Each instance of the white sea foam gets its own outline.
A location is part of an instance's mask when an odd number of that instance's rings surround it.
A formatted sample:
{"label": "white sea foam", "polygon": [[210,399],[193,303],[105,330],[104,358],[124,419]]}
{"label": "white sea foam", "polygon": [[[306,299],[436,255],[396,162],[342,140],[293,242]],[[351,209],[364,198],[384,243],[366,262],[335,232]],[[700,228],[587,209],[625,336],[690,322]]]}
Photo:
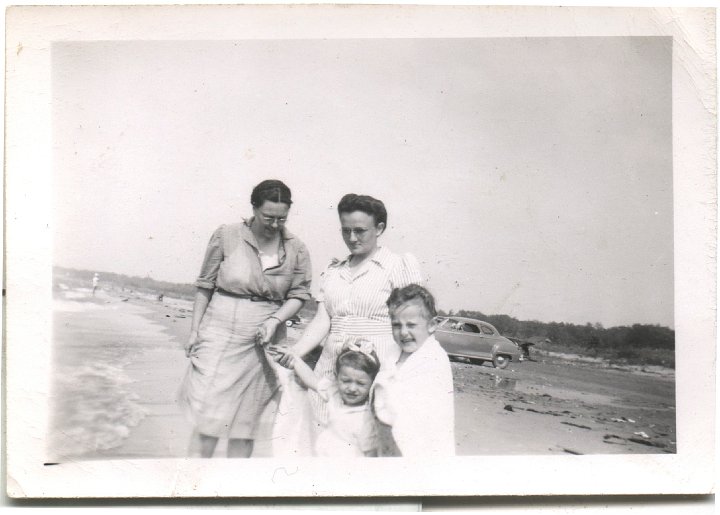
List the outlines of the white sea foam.
{"label": "white sea foam", "polygon": [[51,453],[60,460],[97,456],[122,445],[134,428],[141,422],[148,412],[143,405],[143,393],[125,368],[141,359],[145,350],[156,347],[174,345],[163,326],[143,317],[140,313],[153,312],[142,306],[117,301],[110,303],[82,302],[60,298],[55,300],[53,390]]}
{"label": "white sea foam", "polygon": [[129,387],[133,381],[123,372],[122,368],[100,363],[92,363],[75,368],[63,367],[62,374],[56,382],[55,429],[55,446],[65,456],[78,456],[99,451],[104,451],[119,446],[129,436],[130,428],[137,426],[148,412],[137,402],[138,397]]}
{"label": "white sea foam", "polygon": [[102,309],[105,307],[99,304],[60,299],[53,299],[53,311],[76,312],[82,312]]}
{"label": "white sea foam", "polygon": [[62,294],[65,298],[69,299],[73,299],[86,298],[92,297],[92,290],[82,288],[68,289],[64,289]]}

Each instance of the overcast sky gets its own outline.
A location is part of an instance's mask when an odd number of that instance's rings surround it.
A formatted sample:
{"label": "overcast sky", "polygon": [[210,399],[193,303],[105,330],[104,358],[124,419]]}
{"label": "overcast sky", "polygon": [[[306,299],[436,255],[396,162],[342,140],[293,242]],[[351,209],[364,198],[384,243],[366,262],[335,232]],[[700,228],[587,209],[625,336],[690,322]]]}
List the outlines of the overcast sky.
{"label": "overcast sky", "polygon": [[281,178],[292,188],[295,202],[287,226],[308,245],[317,277],[332,256],[345,256],[335,208],[340,197],[347,192],[371,194],[386,202],[390,226],[380,242],[395,251],[415,253],[442,309],[468,309],[529,319],[612,325],[651,323],[673,326],[673,261],[671,59],[670,38],[596,38],[419,39],[65,43],[53,45],[55,265],[136,275],[177,282],[194,282],[210,235],[219,224],[236,222],[251,214],[249,198],[253,185],[266,178]]}

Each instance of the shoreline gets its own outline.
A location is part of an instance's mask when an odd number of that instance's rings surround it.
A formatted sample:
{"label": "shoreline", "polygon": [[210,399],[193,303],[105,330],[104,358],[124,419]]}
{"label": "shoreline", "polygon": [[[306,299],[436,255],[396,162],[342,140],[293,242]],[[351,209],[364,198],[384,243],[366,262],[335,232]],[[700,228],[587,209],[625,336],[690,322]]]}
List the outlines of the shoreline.
{"label": "shoreline", "polygon": [[[595,360],[578,360],[572,356],[535,349],[532,360],[513,364],[503,370],[456,361],[452,362],[455,390],[457,455],[494,455],[660,453],[675,452],[675,426],[674,371],[599,363]],[[192,302],[167,296],[160,301],[150,295],[131,292],[102,291],[94,298],[89,295],[92,291],[78,288],[60,291],[58,308],[67,310],[76,307],[75,315],[82,316],[82,309],[75,304],[94,304],[95,308],[134,313],[160,332],[162,341],[146,346],[126,369],[133,381],[132,388],[146,414],[135,427],[130,428],[126,439],[118,446],[86,455],[80,459],[167,458],[185,458],[192,429],[174,399],[187,366],[182,343],[189,333]],[[255,457],[269,456],[270,436],[257,439]],[[141,338],[136,327],[128,326],[123,337]],[[302,329],[291,328],[288,332],[290,343],[294,342]],[[225,454],[222,440],[216,451],[217,458]],[[270,425],[266,419],[264,430],[267,435]]]}
{"label": "shoreline", "polygon": [[[186,455],[191,430],[176,401],[176,394],[187,365],[182,346],[182,335],[187,333],[190,319],[184,320],[184,313],[166,305],[154,305],[144,299],[112,294],[100,290],[94,298],[89,291],[64,291],[60,299],[54,298],[56,318],[64,315],[65,323],[78,324],[82,317],[89,318],[91,314],[99,315],[112,324],[115,341],[110,343],[123,352],[121,368],[127,391],[117,392],[115,400],[125,412],[142,413],[128,421],[118,417],[108,422],[104,413],[78,414],[89,420],[88,425],[107,433],[127,434],[119,443],[108,448],[90,449],[80,455],[77,459],[100,459],[142,457],[154,458],[182,457]],[[94,392],[72,391],[77,399],[81,395],[90,395]],[[65,415],[56,409],[55,418],[62,419]],[[87,446],[90,434],[83,438]],[[92,344],[99,345],[97,337]]]}

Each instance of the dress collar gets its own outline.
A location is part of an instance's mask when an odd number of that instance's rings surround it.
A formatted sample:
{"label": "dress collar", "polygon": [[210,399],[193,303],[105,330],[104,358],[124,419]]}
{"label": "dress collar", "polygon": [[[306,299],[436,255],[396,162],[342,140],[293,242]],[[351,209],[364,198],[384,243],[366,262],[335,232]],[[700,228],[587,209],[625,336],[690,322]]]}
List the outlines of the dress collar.
{"label": "dress collar", "polygon": [[[369,258],[369,262],[374,263],[382,268],[387,269],[389,266],[389,259],[392,254],[387,248],[383,247],[378,247],[376,252]],[[349,265],[349,261],[352,255],[348,255],[342,260],[336,261],[337,265]]]}

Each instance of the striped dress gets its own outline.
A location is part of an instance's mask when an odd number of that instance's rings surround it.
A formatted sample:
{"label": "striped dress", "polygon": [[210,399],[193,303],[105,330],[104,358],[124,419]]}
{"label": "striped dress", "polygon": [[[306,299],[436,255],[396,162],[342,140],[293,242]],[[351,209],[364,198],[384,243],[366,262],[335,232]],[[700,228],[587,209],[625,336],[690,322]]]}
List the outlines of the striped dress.
{"label": "striped dress", "polygon": [[[333,380],[335,372],[335,364],[344,344],[350,340],[365,339],[372,342],[380,361],[381,369],[395,364],[401,352],[400,347],[393,341],[390,319],[386,303],[392,289],[422,281],[418,261],[410,254],[398,255],[381,246],[358,270],[350,270],[348,257],[341,261],[333,260],[322,275],[323,279],[318,301],[323,302],[331,320],[330,332],[323,346],[323,350],[315,368],[316,375]],[[316,422],[324,426],[327,422],[327,405],[311,390],[311,403]]]}

